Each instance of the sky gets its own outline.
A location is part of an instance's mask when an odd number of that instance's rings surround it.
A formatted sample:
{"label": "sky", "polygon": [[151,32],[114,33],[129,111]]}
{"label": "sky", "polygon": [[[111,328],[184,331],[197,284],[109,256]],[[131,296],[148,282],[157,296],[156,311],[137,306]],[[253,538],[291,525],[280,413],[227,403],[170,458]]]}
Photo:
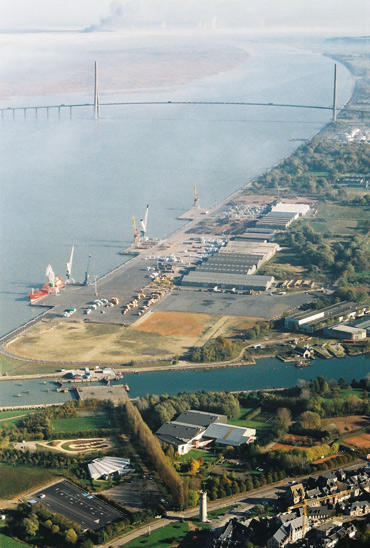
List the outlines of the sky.
{"label": "sky", "polygon": [[370,35],[370,0],[0,0],[0,30],[23,29],[85,29],[90,31],[103,30],[114,30],[124,28],[139,28],[151,26],[169,29],[182,27],[219,29],[233,27],[241,27],[262,30],[290,29],[320,32],[363,35]]}

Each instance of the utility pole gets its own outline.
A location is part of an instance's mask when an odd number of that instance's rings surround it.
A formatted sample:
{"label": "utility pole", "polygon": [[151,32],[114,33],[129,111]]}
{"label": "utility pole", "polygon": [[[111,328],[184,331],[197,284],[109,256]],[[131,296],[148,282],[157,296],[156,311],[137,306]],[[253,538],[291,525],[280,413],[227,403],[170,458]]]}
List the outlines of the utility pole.
{"label": "utility pole", "polygon": [[99,106],[98,87],[98,64],[96,60],[95,63],[95,76],[94,95],[94,119],[98,119],[100,114],[99,110]]}
{"label": "utility pole", "polygon": [[336,122],[337,112],[337,64],[335,64],[334,67],[334,81],[333,100],[333,122]]}

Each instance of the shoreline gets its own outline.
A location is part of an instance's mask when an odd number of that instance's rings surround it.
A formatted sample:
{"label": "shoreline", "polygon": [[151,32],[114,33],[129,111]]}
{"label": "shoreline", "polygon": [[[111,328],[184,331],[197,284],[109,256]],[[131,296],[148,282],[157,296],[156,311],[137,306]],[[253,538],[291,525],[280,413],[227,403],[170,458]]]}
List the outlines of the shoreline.
{"label": "shoreline", "polygon": [[[22,331],[26,330],[33,325],[42,321],[43,316],[49,312],[53,307],[51,306],[32,319],[13,330],[0,337],[0,353],[12,359],[22,361],[28,363],[44,363],[46,360],[39,360],[32,358],[23,357],[13,354],[4,346],[17,338]],[[252,185],[254,181],[262,175],[269,172],[286,159],[295,154],[301,145],[300,145],[251,181],[234,191],[220,202],[208,209],[210,216],[215,213],[223,207],[229,202],[237,198]],[[163,371],[175,366],[168,365],[166,366],[136,368],[130,369],[119,367],[113,361],[100,364],[104,367],[111,366],[124,373],[137,372]],[[20,375],[0,377],[0,380],[9,380],[23,378],[47,378],[59,375],[55,372],[50,374]],[[196,369],[226,367],[230,367],[234,364],[226,363],[211,364],[183,365],[183,369]],[[183,225],[166,236],[166,240],[179,232],[186,229],[191,223],[198,224],[201,219],[177,218],[181,221],[187,221]],[[100,277],[97,281],[101,281],[113,273],[123,268],[129,263],[136,260],[136,256],[125,255],[129,258],[123,263],[114,268]],[[337,111],[338,115],[342,110],[353,98],[355,86],[355,77],[348,66],[346,68],[351,75],[352,81],[352,88],[347,100]],[[82,367],[96,364],[93,362],[55,362],[56,365]],[[329,130],[333,123],[331,119],[323,125],[307,142],[310,142],[322,133]],[[181,214],[181,216],[185,216],[193,210],[191,209]],[[273,357],[270,355],[266,356],[260,355],[257,359],[265,357]],[[326,53],[321,53],[322,56],[332,57]],[[251,363],[247,364],[240,364],[237,366],[251,365]],[[52,361],[49,365],[54,365]]]}

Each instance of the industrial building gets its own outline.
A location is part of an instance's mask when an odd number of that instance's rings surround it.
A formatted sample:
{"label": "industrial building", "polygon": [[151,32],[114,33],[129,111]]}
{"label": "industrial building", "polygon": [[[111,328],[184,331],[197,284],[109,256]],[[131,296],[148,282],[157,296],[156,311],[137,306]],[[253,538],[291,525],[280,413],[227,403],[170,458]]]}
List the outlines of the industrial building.
{"label": "industrial building", "polygon": [[339,303],[329,306],[320,310],[298,311],[285,318],[284,326],[291,331],[302,331],[308,333],[312,333],[330,320],[336,320],[340,322],[354,318],[358,315],[364,313],[367,308],[354,302],[343,301]]}
{"label": "industrial building", "polygon": [[366,329],[363,329],[343,324],[336,324],[338,325],[331,326],[324,329],[324,335],[333,338],[344,339],[356,341],[365,339],[367,335]]}
{"label": "industrial building", "polygon": [[[256,431],[255,429],[240,427],[226,424],[227,416],[193,410],[189,410],[180,414],[175,421],[164,423],[156,432],[157,437],[162,441],[173,446],[180,455],[186,454],[190,450],[194,448],[205,446],[213,441],[225,445],[237,446],[247,443],[252,443],[255,441]],[[225,420],[225,423],[220,421]]]}
{"label": "industrial building", "polygon": [[227,289],[234,289],[243,291],[247,290],[252,291],[263,291],[267,290],[271,287],[275,280],[273,276],[251,275],[246,275],[214,272],[212,273],[205,271],[191,271],[183,278],[182,283],[183,286],[195,287]]}
{"label": "industrial building", "polygon": [[295,203],[296,204],[288,203],[283,203],[281,202],[272,207],[271,212],[274,213],[295,213],[302,217],[306,216],[309,212],[311,207],[307,204],[303,204]]}
{"label": "industrial building", "polygon": [[280,202],[271,208],[270,212],[266,214],[263,218],[258,220],[255,225],[257,228],[264,229],[269,229],[284,230],[289,227],[291,223],[299,218],[307,215],[310,210],[310,206],[307,204],[300,204],[284,203]]}
{"label": "industrial building", "polygon": [[216,253],[198,266],[195,271],[191,271],[183,277],[182,285],[187,286],[212,288],[263,291],[269,289],[274,282],[274,278],[270,276],[255,276],[254,273],[279,250],[279,245],[274,243],[239,241],[232,240],[224,247],[223,247]]}

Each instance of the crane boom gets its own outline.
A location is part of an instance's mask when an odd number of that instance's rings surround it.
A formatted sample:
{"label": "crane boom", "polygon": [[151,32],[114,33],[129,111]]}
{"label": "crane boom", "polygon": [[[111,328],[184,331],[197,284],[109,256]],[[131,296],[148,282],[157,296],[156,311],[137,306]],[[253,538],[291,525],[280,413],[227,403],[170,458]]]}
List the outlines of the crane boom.
{"label": "crane boom", "polygon": [[195,208],[199,208],[199,197],[197,193],[196,184],[194,184],[194,202],[193,207]]}
{"label": "crane boom", "polygon": [[46,273],[45,274],[48,279],[50,284],[54,284],[55,279],[55,275],[50,264],[49,264],[46,269]]}
{"label": "crane boom", "polygon": [[66,273],[67,279],[70,279],[71,277],[72,268],[74,251],[74,246],[72,246],[70,258],[68,262],[66,264],[67,271]]}
{"label": "crane boom", "polygon": [[91,257],[91,253],[88,258],[87,269],[86,267],[85,278],[83,284],[84,285],[89,285],[89,268]]}
{"label": "crane boom", "polygon": [[133,234],[133,241],[135,242],[139,235],[136,225],[136,223],[135,216],[132,217]]}
{"label": "crane boom", "polygon": [[145,238],[146,234],[148,217],[149,205],[148,203],[146,210],[144,218],[140,220],[141,228],[141,237],[144,238]]}

